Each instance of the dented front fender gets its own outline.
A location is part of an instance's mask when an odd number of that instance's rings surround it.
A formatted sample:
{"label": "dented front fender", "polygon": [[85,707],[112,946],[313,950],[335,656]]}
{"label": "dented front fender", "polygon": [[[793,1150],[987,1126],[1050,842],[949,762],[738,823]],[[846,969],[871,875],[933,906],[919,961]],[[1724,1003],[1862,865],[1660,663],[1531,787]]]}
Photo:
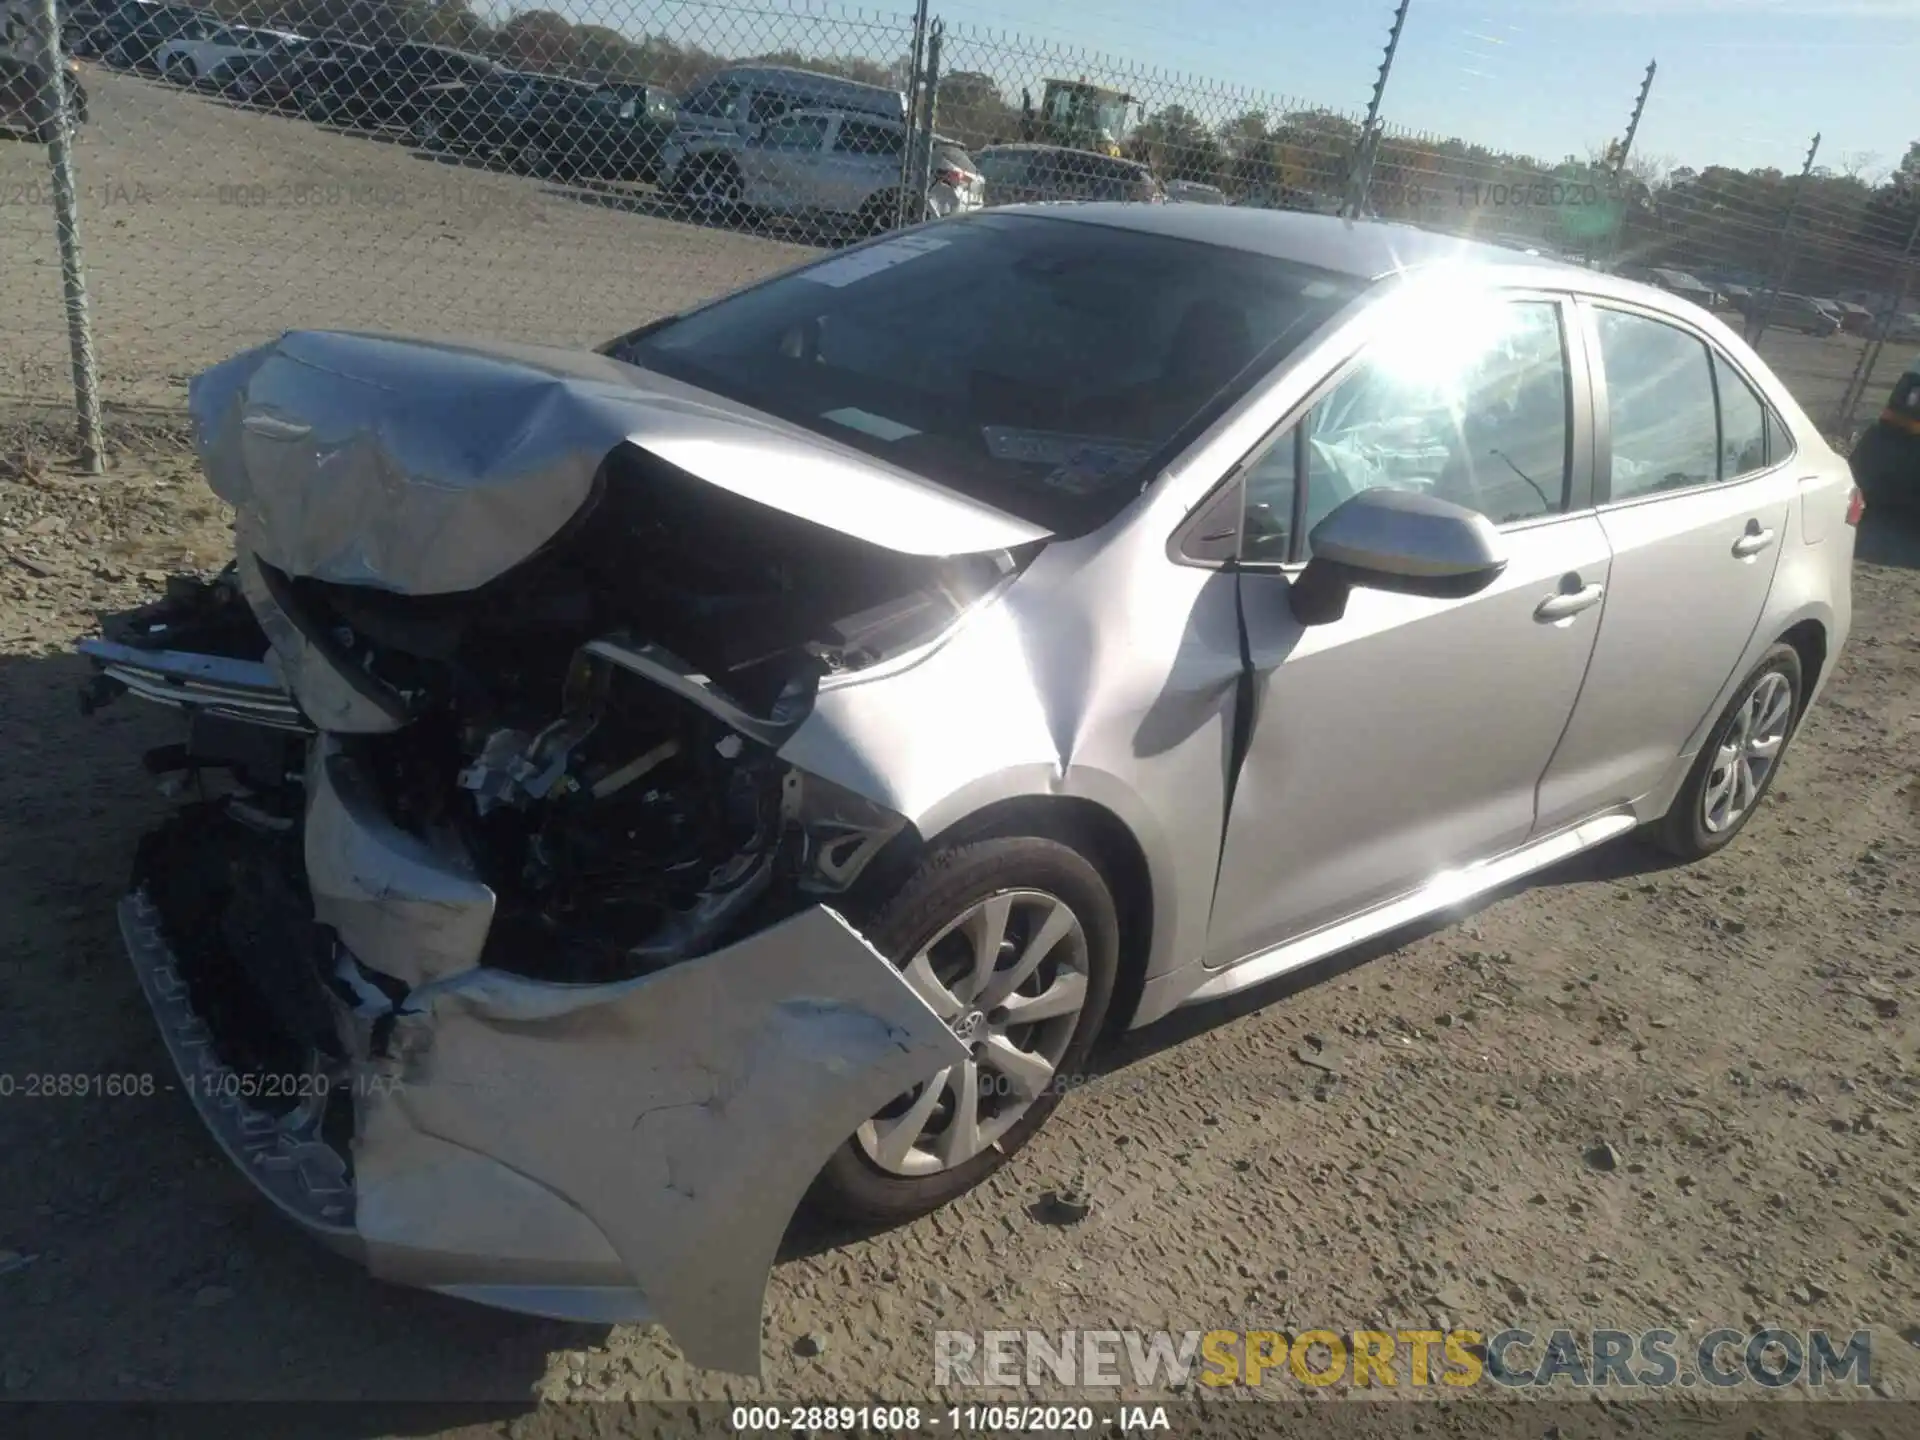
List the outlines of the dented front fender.
{"label": "dented front fender", "polygon": [[[768,1272],[795,1208],[833,1150],[868,1117],[933,1072],[964,1057],[965,1048],[882,956],[836,913],[818,906],[716,953],[632,981],[602,986],[552,985],[485,968],[430,983],[407,996],[392,1031],[386,1082],[362,1084],[355,1168],[378,1168],[390,1195],[413,1147],[427,1167],[441,1163],[434,1141],[480,1155],[552,1192],[597,1228],[651,1311],[695,1364],[758,1373],[761,1307]],[[434,1212],[463,1209],[459,1195],[424,1185],[405,1196],[413,1217],[382,1217],[431,1248]]]}

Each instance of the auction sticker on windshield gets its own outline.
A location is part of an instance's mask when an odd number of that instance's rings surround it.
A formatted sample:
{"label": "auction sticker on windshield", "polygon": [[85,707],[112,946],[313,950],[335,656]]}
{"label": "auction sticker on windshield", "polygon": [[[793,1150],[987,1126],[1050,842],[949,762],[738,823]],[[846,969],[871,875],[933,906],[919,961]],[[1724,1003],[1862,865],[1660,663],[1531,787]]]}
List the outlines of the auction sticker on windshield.
{"label": "auction sticker on windshield", "polygon": [[798,273],[796,278],[838,288],[945,247],[950,242],[935,236],[909,234],[896,237],[826,261]]}

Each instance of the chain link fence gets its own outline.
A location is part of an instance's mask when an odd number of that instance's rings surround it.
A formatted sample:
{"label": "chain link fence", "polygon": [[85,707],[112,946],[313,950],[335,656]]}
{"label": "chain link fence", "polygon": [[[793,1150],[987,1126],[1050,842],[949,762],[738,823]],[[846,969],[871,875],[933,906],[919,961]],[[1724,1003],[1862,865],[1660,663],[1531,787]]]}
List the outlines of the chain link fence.
{"label": "chain link fence", "polygon": [[[1816,418],[1841,437],[1893,382],[1920,330],[1913,274],[1920,204],[1911,185],[1834,175],[1794,156],[1783,170],[1658,170],[1621,143],[1557,161],[1368,119],[1354,109],[1157,70],[1106,54],[912,13],[872,13],[815,0],[585,4],[491,18],[459,0],[213,0],[203,9],[145,0],[0,0],[9,27],[0,65],[0,124],[28,137],[0,147],[0,333],[11,338],[0,372],[0,406],[68,406],[91,366],[110,417],[178,414],[188,376],[240,348],[303,325],[585,344],[793,263],[811,251],[924,219],[1006,202],[1108,199],[1362,213],[1625,271],[1700,299],[1753,337]],[[63,54],[48,67],[44,34],[27,34],[40,13],[56,14]],[[49,151],[68,154],[75,206],[62,211]],[[69,65],[64,131],[52,76]]]}

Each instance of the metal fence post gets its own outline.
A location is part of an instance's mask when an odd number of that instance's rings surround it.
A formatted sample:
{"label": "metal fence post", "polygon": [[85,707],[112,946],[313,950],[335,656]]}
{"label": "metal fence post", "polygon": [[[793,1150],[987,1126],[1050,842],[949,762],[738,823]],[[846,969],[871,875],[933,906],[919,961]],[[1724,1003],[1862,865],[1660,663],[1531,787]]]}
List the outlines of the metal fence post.
{"label": "metal fence post", "polygon": [[894,229],[907,224],[909,214],[907,197],[911,192],[912,172],[915,161],[915,137],[920,114],[927,102],[924,98],[924,82],[928,43],[929,13],[928,0],[917,0],[913,23],[913,35],[907,84],[907,140],[902,149],[900,188],[894,218]]}
{"label": "metal fence post", "polygon": [[58,0],[41,0],[39,22],[42,30],[40,56],[46,75],[45,120],[48,136],[48,156],[70,345],[80,465],[88,474],[104,473],[104,439],[90,305],[80,239],[75,173],[71,144],[75,126],[66,85]]}
{"label": "metal fence post", "polygon": [[913,140],[914,160],[914,184],[910,223],[919,223],[927,218],[927,197],[932,182],[936,108],[940,73],[944,23],[936,18],[931,25],[926,49],[924,103],[918,130]]}
{"label": "metal fence post", "polygon": [[1348,183],[1348,192],[1343,201],[1341,214],[1353,218],[1365,213],[1374,165],[1380,144],[1382,124],[1380,115],[1385,89],[1411,0],[1399,0],[1360,134],[1356,141]]}
{"label": "metal fence post", "polygon": [[1754,309],[1752,318],[1744,337],[1749,345],[1757,345],[1766,328],[1777,293],[1791,269],[1791,234],[1821,140],[1821,135],[1817,132],[1813,137],[1780,230],[1779,241],[1780,250],[1773,272]]}
{"label": "metal fence post", "polygon": [[[1896,302],[1881,317],[1870,343],[1863,351],[1834,418],[1833,433],[1844,437],[1850,429],[1858,406],[1872,377],[1893,327],[1904,312],[1910,292],[1913,268],[1912,260],[1916,247],[1920,242],[1920,213],[1916,217],[1899,257],[1900,277]],[[1915,196],[1916,205],[1920,207],[1920,191]]]}

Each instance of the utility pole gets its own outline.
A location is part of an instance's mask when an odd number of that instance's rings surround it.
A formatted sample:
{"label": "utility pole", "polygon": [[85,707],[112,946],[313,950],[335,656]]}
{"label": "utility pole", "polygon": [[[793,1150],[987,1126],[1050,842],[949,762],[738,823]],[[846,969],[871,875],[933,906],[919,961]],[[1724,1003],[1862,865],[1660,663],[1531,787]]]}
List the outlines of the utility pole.
{"label": "utility pole", "polygon": [[1349,218],[1356,218],[1365,212],[1371,177],[1381,138],[1380,115],[1385,89],[1411,0],[1399,0],[1396,9],[1362,129],[1355,146],[1347,191],[1340,213]]}

